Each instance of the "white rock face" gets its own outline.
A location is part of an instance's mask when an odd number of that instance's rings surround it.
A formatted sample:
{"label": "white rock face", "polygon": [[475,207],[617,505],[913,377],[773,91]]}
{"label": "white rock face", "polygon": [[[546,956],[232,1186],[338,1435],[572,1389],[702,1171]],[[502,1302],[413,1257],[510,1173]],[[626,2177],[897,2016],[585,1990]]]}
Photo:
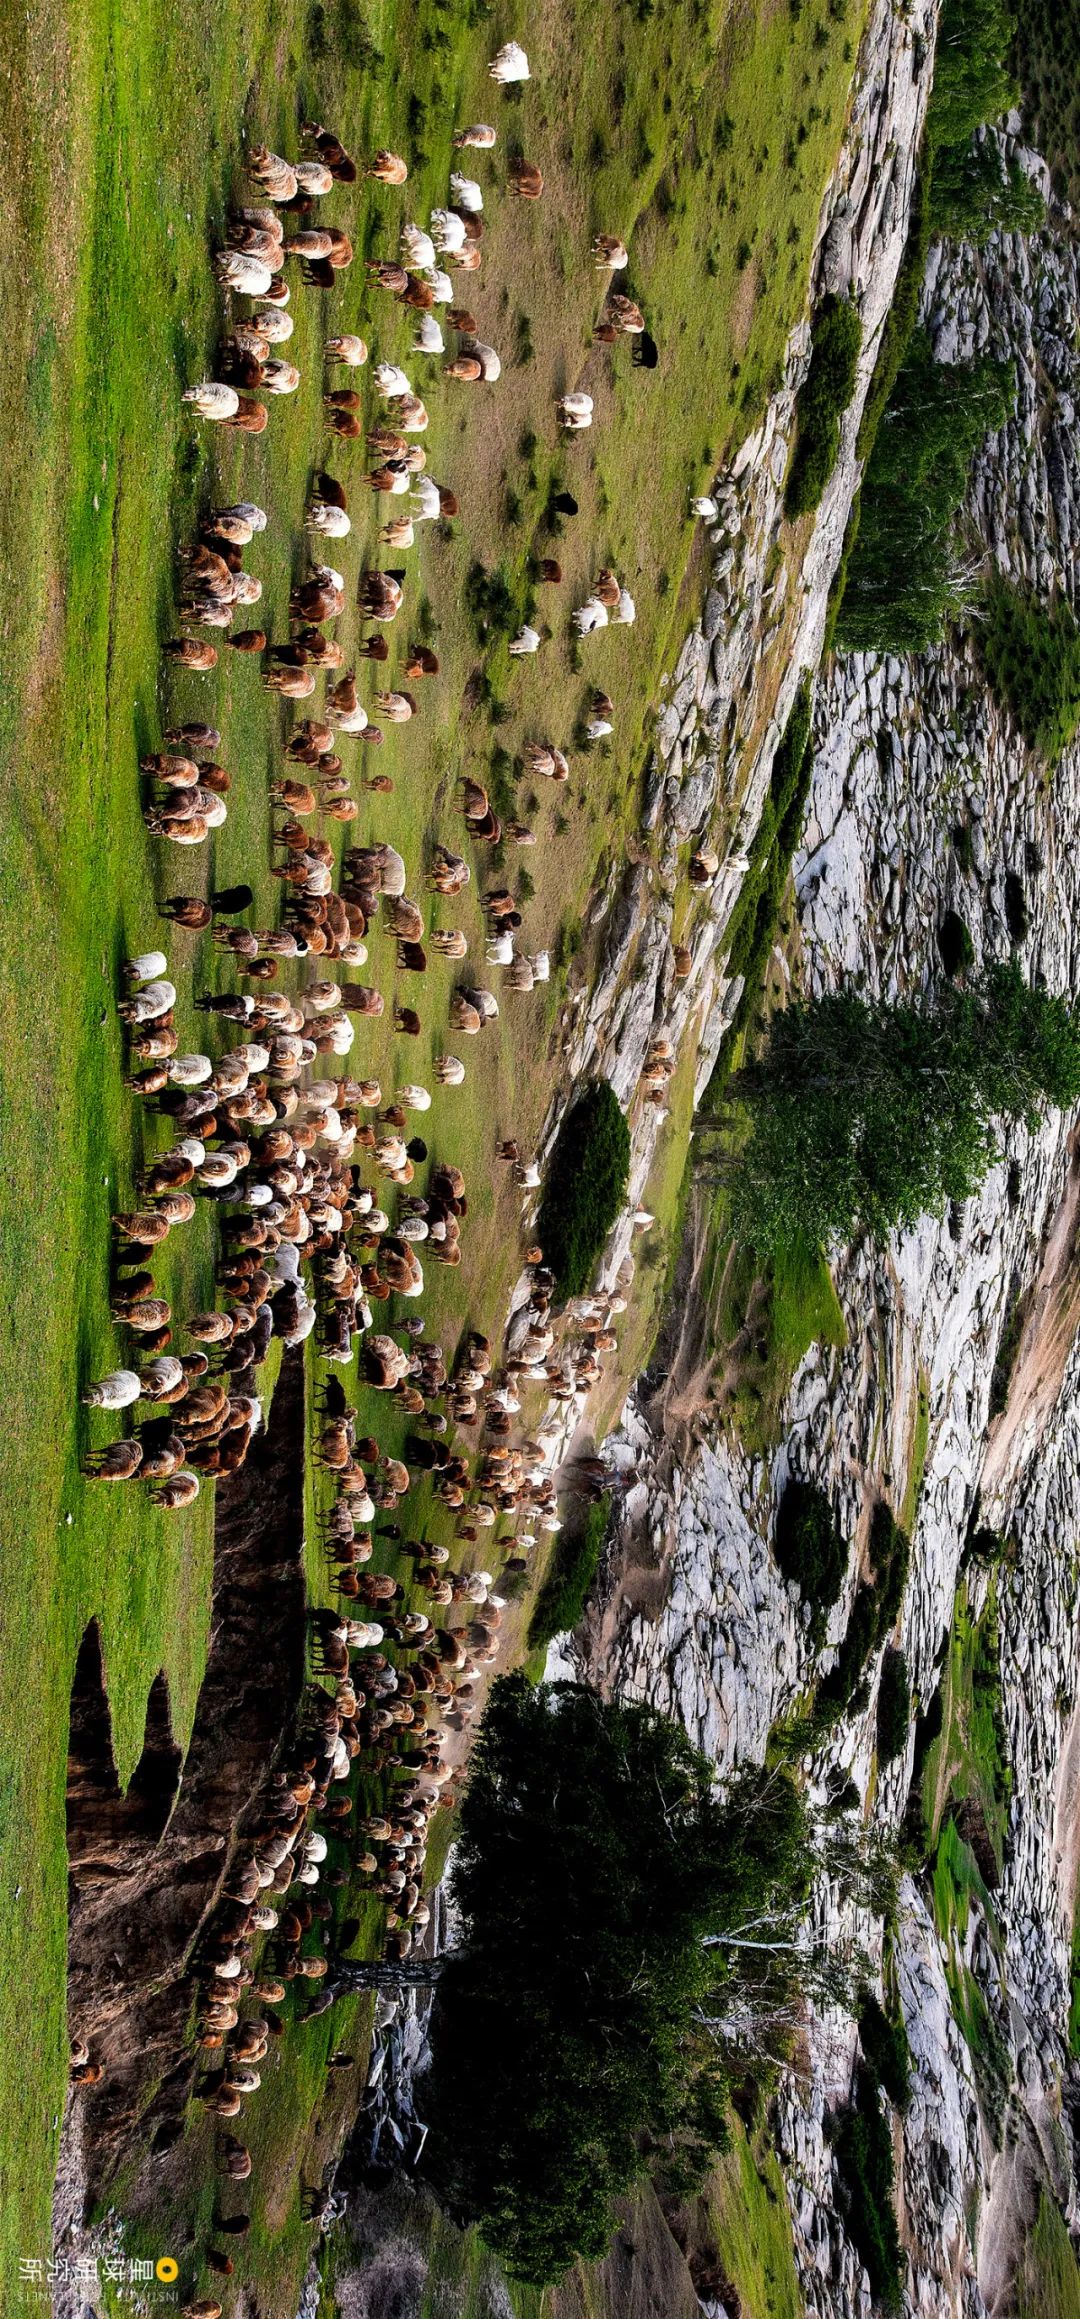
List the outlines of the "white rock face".
{"label": "white rock face", "polygon": [[[908,2310],[931,2319],[996,2319],[1004,2310],[1036,2165],[1077,2225],[1072,2118],[1077,2074],[1067,2052],[1071,1918],[1080,1848],[1080,1709],[1076,1666],[1080,1597],[1080,1303],[1070,1291],[1076,1190],[1071,1121],[1052,1115],[1034,1132],[1011,1126],[979,1196],[878,1251],[848,1252],[835,1280],[849,1331],[844,1352],[813,1347],[793,1382],[781,1448],[767,1472],[724,1438],[702,1444],[670,1481],[636,1407],[628,1409],[619,1453],[637,1460],[638,1483],[619,1512],[630,1561],[655,1579],[609,1607],[592,1666],[605,1682],[677,1713],[721,1769],[761,1754],[770,1725],[804,1690],[812,1667],[798,1602],[780,1580],[768,1548],[772,1508],[792,1465],[828,1488],[853,1539],[870,1498],[904,1501],[921,1392],[930,1421],[900,1640],[922,1705],[936,1692],[968,1530],[975,1514],[1013,1542],[998,1577],[1002,1710],[1012,1782],[1005,1864],[994,1899],[995,1939],[975,1902],[962,1951],[1013,2074],[1004,2121],[980,2087],[951,2002],[942,1949],[921,1888],[904,1881],[896,1969],[914,2062],[913,2102],[901,2128],[901,2226],[910,2261]],[[813,793],[796,870],[807,984],[815,992],[854,978],[872,994],[921,993],[941,981],[938,929],[946,909],[965,919],[979,960],[1018,953],[1026,974],[1065,994],[1080,990],[1080,746],[1047,778],[993,700],[970,650],[947,647],[914,661],[856,657],[837,664],[817,688]],[[942,358],[1007,352],[1018,364],[1017,414],[978,458],[970,508],[1001,569],[1077,600],[1080,520],[1080,254],[1055,242],[1052,229],[1031,241],[932,253],[923,310]],[[726,792],[723,753],[713,782],[709,756],[770,632],[770,606],[748,586],[722,485],[721,565],[702,631],[685,650],[659,726],[666,773],[654,801],[673,850]],[[850,2083],[854,2040],[834,2021],[813,2024],[811,2085],[786,2085],[777,2111],[807,2310],[840,2319],[869,2311],[868,2283],[843,2226],[825,2118]],[[772,754],[766,747],[741,805],[734,844],[713,889],[716,936],[663,1020],[702,1000],[709,1010],[703,1082],[727,1017],[714,955],[740,884]],[[813,658],[852,469],[826,504],[805,569],[794,668]],[[991,1379],[1004,1328],[1019,1296],[1034,1299],[1003,1417],[990,1425]],[[842,1729],[814,1772],[844,1771],[868,1794],[874,1708]],[[910,1776],[910,1755],[877,1781],[873,1810],[884,1825],[900,1823]],[[772,418],[734,482],[767,494],[776,434]],[[848,266],[847,212],[823,237],[822,272]],[[853,1554],[847,1599],[834,1613],[829,1641],[841,1635],[858,1575]],[[968,1585],[977,1611],[987,1580],[974,1571]],[[887,236],[887,203],[875,212],[874,233]]]}

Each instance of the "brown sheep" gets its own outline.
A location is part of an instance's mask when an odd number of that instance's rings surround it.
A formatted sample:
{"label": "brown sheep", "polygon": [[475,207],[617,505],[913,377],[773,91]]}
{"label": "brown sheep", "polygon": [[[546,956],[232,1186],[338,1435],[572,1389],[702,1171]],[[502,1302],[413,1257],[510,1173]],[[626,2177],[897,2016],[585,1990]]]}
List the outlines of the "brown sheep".
{"label": "brown sheep", "polygon": [[188,930],[195,931],[205,930],[211,923],[213,914],[209,904],[199,897],[178,895],[167,898],[161,905],[160,915]]}
{"label": "brown sheep", "polygon": [[143,1447],[137,1440],[116,1440],[97,1453],[89,1453],[83,1462],[83,1470],[87,1477],[112,1482],[123,1482],[133,1479],[139,1471],[143,1461]]}
{"label": "brown sheep", "polygon": [[408,167],[404,159],[385,149],[381,149],[366,169],[366,174],[382,183],[393,185],[400,185],[406,182],[408,175]]}
{"label": "brown sheep", "polygon": [[178,664],[193,672],[207,672],[216,667],[218,658],[217,650],[211,643],[185,638],[168,640],[163,649],[166,655]]}
{"label": "brown sheep", "polygon": [[511,160],[509,172],[512,190],[523,199],[536,200],[542,195],[544,187],[544,179],[538,167],[522,158]]}

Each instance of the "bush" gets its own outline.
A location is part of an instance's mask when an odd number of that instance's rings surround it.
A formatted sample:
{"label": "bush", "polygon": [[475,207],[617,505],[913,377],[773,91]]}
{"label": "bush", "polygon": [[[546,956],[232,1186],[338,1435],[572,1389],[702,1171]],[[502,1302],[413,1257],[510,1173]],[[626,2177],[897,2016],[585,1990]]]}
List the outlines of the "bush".
{"label": "bush", "polygon": [[823,1491],[806,1481],[791,1478],[785,1486],[776,1514],[774,1550],[778,1565],[787,1582],[797,1587],[812,1611],[812,1633],[818,1643],[824,1633],[828,1612],[840,1597],[847,1571],[848,1547],[836,1525],[829,1500]]}
{"label": "bush", "polygon": [[817,507],[836,462],[840,445],[840,419],[853,397],[863,330],[857,309],[851,301],[831,294],[823,300],[814,317],[812,350],[808,372],[797,399],[797,435],[785,492],[785,514],[793,520]]}
{"label": "bush", "polygon": [[606,1497],[590,1506],[583,1529],[573,1534],[565,1529],[557,1533],[553,1560],[535,1604],[528,1632],[529,1650],[545,1649],[555,1636],[574,1630],[581,1618],[596,1575],[611,1508]]}
{"label": "bush", "polygon": [[813,769],[811,746],[812,712],[811,680],[807,676],[799,688],[773,762],[770,785],[750,852],[748,868],[729,922],[728,978],[742,977],[744,987],[722,1043],[706,1098],[706,1105],[720,1096],[729,1071],[731,1056],[756,1007],[775,940],[775,933],[793,855],[800,838]]}
{"label": "bush", "polygon": [[999,581],[989,591],[981,640],[982,656],[992,688],[1012,714],[1026,741],[1050,762],[1055,762],[1080,726],[1080,630],[1068,606],[1043,607]]}
{"label": "bush", "polygon": [[903,2112],[910,2104],[910,2052],[906,2030],[902,2020],[891,2021],[873,1992],[867,1989],[864,1993],[857,2018],[858,2033],[866,2063],[879,2085],[896,2108]]}
{"label": "bush", "polygon": [[933,231],[937,237],[961,239],[980,247],[996,232],[1033,233],[1045,222],[1045,201],[1016,158],[1007,164],[996,140],[989,139],[964,148],[950,147],[935,156],[931,207]]}
{"label": "bush", "polygon": [[970,932],[965,922],[955,911],[950,910],[945,913],[938,930],[938,947],[945,973],[951,979],[968,970],[974,962],[975,952]]}
{"label": "bush", "polygon": [[1013,368],[985,358],[970,364],[946,365],[935,362],[927,334],[918,331],[912,338],[866,468],[861,495],[858,535],[850,555],[845,593],[836,619],[836,640],[840,651],[920,651],[940,638],[948,621],[967,607],[968,587],[953,541],[954,520],[966,493],[972,458],[987,434],[1003,424],[1015,399]]}
{"label": "bush", "polygon": [[902,1650],[890,1649],[883,1660],[877,1707],[877,1748],[879,1767],[883,1768],[901,1756],[906,1748],[911,1719],[911,1693],[906,1657]]}
{"label": "bush", "polygon": [[891,2319],[903,2309],[903,2257],[893,2204],[894,2172],[891,2137],[872,2075],[864,2066],[857,2074],[855,2102],[841,2115],[835,2150],[837,2168],[846,2196],[848,2232],[866,2268],[873,2299]]}
{"label": "bush", "polygon": [[823,1736],[842,1715],[865,1701],[864,1673],[869,1660],[894,1625],[904,1597],[910,1562],[910,1541],[883,1500],[874,1506],[870,1529],[868,1555],[876,1584],[858,1586],[847,1627],[834,1664],[818,1686],[813,1713],[816,1728]]}
{"label": "bush", "polygon": [[[515,2276],[539,2283],[558,2277],[578,2257],[602,2257],[615,2224],[614,2203],[642,2174],[700,2182],[724,2136],[729,2064],[749,2019],[767,2036],[783,1988],[791,2008],[791,1962],[817,1862],[812,1819],[790,1771],[748,1771],[717,1795],[713,1767],[693,1751],[682,1729],[639,1705],[608,1703],[578,1684],[530,1685],[519,1675],[494,1683],[472,1761],[451,1880],[461,1933],[444,1964],[431,2024],[432,2066],[424,2097],[432,2132],[424,2157],[444,2207],[457,2223],[479,2223],[485,2242]],[[774,1955],[740,1938],[765,1917],[784,1927]],[[702,2014],[739,2024],[724,2039],[702,2030]]]}
{"label": "bush", "polygon": [[562,1298],[580,1294],[587,1286],[608,1235],[625,1199],[630,1167],[630,1139],[627,1124],[614,1092],[606,1081],[595,1081],[573,1106],[562,1125],[549,1166],[538,1218],[538,1237]]}
{"label": "bush", "polygon": [[730,1084],[732,1096],[746,1105],[751,1131],[732,1174],[731,1201],[735,1231],[762,1256],[802,1239],[820,1248],[865,1230],[878,1239],[974,1192],[997,1150],[993,1122],[1002,1116],[1035,1123],[1050,1105],[1068,1111],[1080,1093],[1080,1010],[1026,982],[1017,966],[991,965],[977,981],[945,986],[928,1008],[904,1002],[870,1004],[844,989],[773,1014],[763,1047]]}

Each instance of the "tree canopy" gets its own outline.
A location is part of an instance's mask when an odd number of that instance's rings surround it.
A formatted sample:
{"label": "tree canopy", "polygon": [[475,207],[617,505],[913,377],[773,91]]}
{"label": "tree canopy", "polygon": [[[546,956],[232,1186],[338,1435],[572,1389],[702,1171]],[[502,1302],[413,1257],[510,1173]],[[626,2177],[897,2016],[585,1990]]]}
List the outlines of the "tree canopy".
{"label": "tree canopy", "polygon": [[861,1230],[879,1238],[976,1191],[996,1153],[994,1121],[1010,1117],[1034,1126],[1048,1105],[1069,1109],[1080,1096],[1080,1015],[1063,1000],[1026,983],[1016,962],[992,965],[965,987],[950,986],[928,1004],[869,1002],[847,989],[792,1006],[773,1016],[763,1048],[730,1085],[745,1106],[751,1130],[732,1183],[736,1230],[764,1257],[801,1240],[817,1247],[851,1239]]}
{"label": "tree canopy", "polygon": [[608,1082],[600,1079],[589,1086],[568,1113],[560,1129],[549,1166],[538,1217],[538,1234],[546,1260],[555,1273],[561,1295],[570,1296],[585,1290],[626,1195],[630,1162],[630,1133],[616,1095]]}
{"label": "tree canopy", "polygon": [[584,1686],[530,1686],[517,1675],[495,1683],[473,1761],[451,1881],[460,1934],[443,1967],[432,2023],[429,2161],[439,2195],[458,2220],[479,2222],[484,2236],[516,2275],[539,2282],[557,2277],[575,2258],[602,2255],[613,2228],[613,2201],[646,2166],[678,2192],[696,2178],[723,2137],[728,2064],[784,2011],[799,1970],[799,1932],[818,1855],[811,1817],[789,1768],[749,1772],[718,1798],[711,1769],[678,1728],[641,1705],[606,1704]]}

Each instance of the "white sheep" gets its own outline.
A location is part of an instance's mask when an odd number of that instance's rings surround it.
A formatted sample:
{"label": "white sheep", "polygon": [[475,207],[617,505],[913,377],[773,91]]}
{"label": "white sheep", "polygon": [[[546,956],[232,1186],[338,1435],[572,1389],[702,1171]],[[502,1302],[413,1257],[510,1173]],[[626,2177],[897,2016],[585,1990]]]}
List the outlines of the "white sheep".
{"label": "white sheep", "polygon": [[539,648],[541,640],[540,633],[527,624],[524,624],[515,638],[509,645],[508,649],[511,656],[528,656],[534,654]]}
{"label": "white sheep", "polygon": [[450,183],[451,196],[456,207],[470,214],[480,214],[483,209],[483,196],[481,186],[476,182],[455,171],[451,174]]}
{"label": "white sheep", "polygon": [[419,317],[416,335],[412,343],[412,351],[419,354],[438,355],[445,350],[445,342],[443,333],[433,315],[425,313]]}
{"label": "white sheep", "polygon": [[347,536],[351,530],[351,520],[343,508],[327,503],[316,497],[309,502],[305,518],[307,527],[325,537],[337,538]]}
{"label": "white sheep", "polygon": [[599,718],[587,722],[584,729],[585,738],[589,741],[595,741],[609,735],[613,729],[611,721]]}
{"label": "white sheep", "polygon": [[301,373],[296,365],[281,358],[272,358],[264,362],[259,390],[271,395],[282,395],[295,392],[301,382]]}
{"label": "white sheep", "polygon": [[372,374],[377,390],[384,399],[410,395],[412,391],[410,383],[404,371],[397,365],[381,361],[375,367]]}
{"label": "white sheep", "polygon": [[429,1091],[421,1085],[414,1083],[407,1083],[397,1090],[398,1101],[407,1109],[424,1112],[430,1108],[432,1099]]}
{"label": "white sheep", "polygon": [[434,266],[436,254],[435,247],[431,237],[414,223],[407,223],[401,229],[401,249],[404,262],[410,269],[422,272]]}
{"label": "white sheep", "polygon": [[508,41],[499,50],[489,66],[489,75],[499,85],[504,86],[514,82],[524,82],[530,78],[529,62],[526,53],[516,41]]}
{"label": "white sheep", "polygon": [[441,1054],[435,1058],[434,1071],[437,1082],[444,1086],[458,1086],[465,1080],[465,1067],[460,1058],[449,1054]]}
{"label": "white sheep", "polygon": [[139,1375],[128,1369],[117,1369],[91,1385],[81,1396],[84,1405],[114,1410],[132,1406],[140,1397],[142,1389]]}
{"label": "white sheep", "polygon": [[608,613],[606,608],[598,598],[592,596],[584,605],[576,609],[572,616],[572,624],[576,633],[580,636],[584,636],[604,627],[608,624]]}
{"label": "white sheep", "polygon": [[594,407],[592,397],[583,391],[576,391],[565,394],[556,400],[557,415],[564,426],[569,429],[583,429],[591,425]]}
{"label": "white sheep", "polygon": [[618,603],[611,615],[613,623],[619,624],[632,625],[636,617],[636,608],[634,600],[625,587],[620,592]]}
{"label": "white sheep", "polygon": [[467,148],[490,149],[497,141],[497,130],[489,124],[477,123],[455,133],[452,140],[454,147],[458,149]]}
{"label": "white sheep", "polygon": [[123,978],[129,983],[153,981],[167,974],[168,962],[166,954],[159,949],[138,955],[125,963],[122,969]]}
{"label": "white sheep", "polygon": [[174,1085],[190,1089],[203,1085],[210,1079],[213,1073],[213,1065],[209,1057],[200,1053],[192,1053],[172,1058],[168,1065],[168,1075]]}
{"label": "white sheep", "polygon": [[217,282],[224,289],[255,298],[263,297],[270,291],[274,276],[271,267],[248,253],[229,250],[220,250],[215,254],[214,269]]}
{"label": "white sheep", "polygon": [[239,409],[239,396],[237,390],[230,385],[215,381],[206,381],[183,391],[182,400],[193,405],[199,417],[213,421],[224,421],[234,416]]}
{"label": "white sheep", "polygon": [[[268,519],[266,513],[258,503],[247,501],[240,501],[222,509],[214,511],[216,515],[227,517],[250,527],[249,535],[265,531]],[[238,541],[237,544],[247,544]]]}
{"label": "white sheep", "polygon": [[437,252],[444,255],[457,255],[463,250],[466,240],[466,230],[464,220],[451,211],[437,208],[432,211],[430,219],[431,235]]}
{"label": "white sheep", "polygon": [[694,516],[708,523],[716,523],[719,512],[717,501],[710,495],[691,496],[690,509]]}
{"label": "white sheep", "polygon": [[[438,487],[430,477],[422,474],[416,482],[411,493],[411,501],[415,521],[426,521],[439,519],[441,507]],[[406,476],[404,480],[407,489],[410,478]]]}
{"label": "white sheep", "polygon": [[450,276],[442,269],[432,266],[424,271],[424,278],[431,289],[436,303],[450,305],[454,299],[454,290]]}

